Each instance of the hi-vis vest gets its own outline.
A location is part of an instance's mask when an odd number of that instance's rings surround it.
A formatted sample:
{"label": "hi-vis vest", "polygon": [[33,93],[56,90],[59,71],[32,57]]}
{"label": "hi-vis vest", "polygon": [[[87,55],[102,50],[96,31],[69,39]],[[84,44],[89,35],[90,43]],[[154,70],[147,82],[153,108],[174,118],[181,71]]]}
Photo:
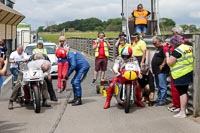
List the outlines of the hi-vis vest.
{"label": "hi-vis vest", "polygon": [[[109,55],[108,47],[106,43],[104,41],[104,52],[106,57],[110,56]],[[98,42],[97,47],[95,50],[95,57],[98,57],[99,55],[99,50],[100,44]],[[96,43],[97,43],[97,42],[96,41]]]}
{"label": "hi-vis vest", "polygon": [[148,11],[146,10],[144,10],[140,12],[138,10],[134,10],[133,15],[135,18],[135,23],[136,25],[141,24],[147,24],[147,19],[146,18],[148,14]]}
{"label": "hi-vis vest", "polygon": [[36,48],[33,50],[33,54],[41,53],[42,54],[46,54],[47,56],[47,50],[45,49],[41,49],[43,50]]}
{"label": "hi-vis vest", "polygon": [[181,57],[177,59],[176,63],[172,66],[170,68],[172,77],[174,78],[172,79],[176,79],[181,77],[187,74],[192,71],[193,71],[193,52],[192,47],[187,45],[181,44],[178,48],[174,49],[182,55]]}

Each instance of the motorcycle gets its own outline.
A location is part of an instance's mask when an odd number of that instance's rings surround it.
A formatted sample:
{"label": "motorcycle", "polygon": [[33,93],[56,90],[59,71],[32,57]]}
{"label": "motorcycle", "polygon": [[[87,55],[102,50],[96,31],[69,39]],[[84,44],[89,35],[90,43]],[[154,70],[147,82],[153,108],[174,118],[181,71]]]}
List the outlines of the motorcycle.
{"label": "motorcycle", "polygon": [[33,104],[35,113],[40,113],[41,107],[41,95],[40,91],[41,93],[41,88],[43,84],[44,80],[44,74],[42,70],[40,69],[29,68],[29,69],[21,71],[23,72],[23,75],[22,86],[27,86],[30,98],[30,100]]}
{"label": "motorcycle", "polygon": [[114,90],[114,94],[119,105],[124,105],[125,113],[129,113],[130,108],[130,104],[133,103],[134,103],[135,95],[135,89],[137,85],[137,79],[139,75],[140,71],[140,69],[137,61],[132,61],[134,62],[130,62],[126,63],[122,70],[120,72],[120,81],[122,81],[121,83],[117,83]]}

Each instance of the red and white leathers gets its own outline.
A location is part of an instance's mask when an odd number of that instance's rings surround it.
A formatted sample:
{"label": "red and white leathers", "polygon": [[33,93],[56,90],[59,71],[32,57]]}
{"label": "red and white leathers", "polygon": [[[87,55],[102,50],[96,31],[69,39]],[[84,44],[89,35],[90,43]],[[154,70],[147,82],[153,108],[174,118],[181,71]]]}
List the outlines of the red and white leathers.
{"label": "red and white leathers", "polygon": [[68,69],[68,62],[67,61],[65,62],[58,62],[58,90],[64,90],[66,86],[66,82],[65,79]]}
{"label": "red and white leathers", "polygon": [[[65,78],[68,71],[68,67],[69,67],[68,63],[67,58],[62,59],[64,58],[58,58],[58,91],[61,91],[65,89],[66,87],[66,82]],[[59,46],[58,49],[65,49],[67,48],[63,46]]]}
{"label": "red and white leathers", "polygon": [[[136,58],[135,57],[131,57],[131,58],[125,61],[121,56],[118,56],[115,60],[113,67],[113,70],[116,75],[113,78],[108,88],[107,93],[106,102],[104,106],[104,109],[106,109],[110,107],[110,103],[112,96],[114,92],[114,88],[116,84],[117,83],[121,83],[122,85],[125,81],[125,80],[120,73],[125,66],[126,63],[128,62],[132,62],[136,61]],[[142,94],[141,87],[138,85],[136,88],[135,94],[136,98],[135,101],[138,106],[144,107],[144,105],[141,100],[142,100]],[[138,64],[138,69],[140,72],[140,68]]]}
{"label": "red and white leathers", "polygon": [[[178,91],[175,86],[174,83],[172,76],[170,74],[170,82],[172,97],[172,107],[180,108],[180,97]],[[174,49],[174,45],[168,44],[167,44],[163,46],[163,51],[164,53],[169,52],[171,53]]]}

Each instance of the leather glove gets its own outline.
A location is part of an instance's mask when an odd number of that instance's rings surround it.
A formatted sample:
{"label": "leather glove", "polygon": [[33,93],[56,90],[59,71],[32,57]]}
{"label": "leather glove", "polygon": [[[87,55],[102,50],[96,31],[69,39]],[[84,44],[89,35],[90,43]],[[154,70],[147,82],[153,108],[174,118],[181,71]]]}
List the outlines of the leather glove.
{"label": "leather glove", "polygon": [[117,77],[121,75],[120,74],[119,72],[115,72],[117,73],[115,74]]}

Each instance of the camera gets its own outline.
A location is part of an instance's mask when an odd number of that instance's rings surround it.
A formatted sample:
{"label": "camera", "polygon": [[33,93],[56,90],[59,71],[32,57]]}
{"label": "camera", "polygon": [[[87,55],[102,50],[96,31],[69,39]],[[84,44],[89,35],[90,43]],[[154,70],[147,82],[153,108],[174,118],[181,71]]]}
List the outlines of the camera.
{"label": "camera", "polygon": [[1,51],[0,53],[0,57],[4,59],[5,61],[6,59],[5,53]]}
{"label": "camera", "polygon": [[108,41],[106,37],[104,37],[103,40],[105,42],[107,42]]}
{"label": "camera", "polygon": [[4,56],[4,52],[1,51],[0,53],[0,57],[3,58]]}

